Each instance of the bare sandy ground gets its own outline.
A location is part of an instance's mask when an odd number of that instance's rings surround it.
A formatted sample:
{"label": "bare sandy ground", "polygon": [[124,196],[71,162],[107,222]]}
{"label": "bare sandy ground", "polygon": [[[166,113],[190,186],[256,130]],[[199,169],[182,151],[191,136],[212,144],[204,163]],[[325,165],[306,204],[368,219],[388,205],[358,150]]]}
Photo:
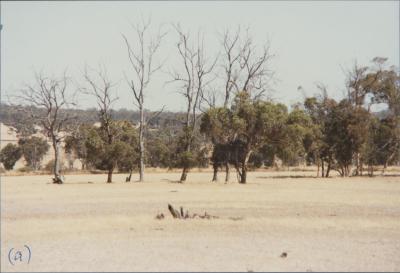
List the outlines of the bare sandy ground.
{"label": "bare sandy ground", "polygon": [[[210,182],[211,173],[190,173],[188,182],[182,185],[174,182],[180,175],[176,173],[161,173],[147,174],[145,183],[124,183],[125,175],[115,175],[113,184],[105,184],[105,175],[69,175],[65,185],[51,185],[49,176],[1,177],[1,271],[246,271],[400,271],[400,177],[394,177],[317,179],[308,177],[302,178],[272,178],[278,174],[270,172],[249,173],[249,183],[243,186],[233,182],[227,184]],[[174,220],[167,212],[167,203],[186,208],[193,213],[206,213],[220,217],[216,219]],[[27,244],[32,250],[31,263],[17,263],[14,267],[7,261],[10,248],[21,249]],[[167,216],[164,220],[158,220],[154,217],[161,212]],[[280,257],[283,252],[288,253],[286,258]]]}

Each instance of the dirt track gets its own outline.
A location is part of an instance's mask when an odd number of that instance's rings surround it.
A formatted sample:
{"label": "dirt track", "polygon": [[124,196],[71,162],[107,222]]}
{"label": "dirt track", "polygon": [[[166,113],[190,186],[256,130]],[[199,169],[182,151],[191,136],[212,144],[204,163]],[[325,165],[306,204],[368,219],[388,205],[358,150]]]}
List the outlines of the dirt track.
{"label": "dirt track", "polygon": [[[344,271],[400,271],[400,177],[318,179],[314,178],[270,178],[277,173],[265,172],[249,173],[249,181],[247,185],[216,183],[210,183],[211,173],[190,174],[188,183],[182,185],[174,182],[180,175],[176,173],[162,173],[148,174],[146,183],[123,183],[126,175],[115,175],[115,184],[104,184],[105,175],[69,175],[65,185],[51,185],[49,176],[1,177],[1,271],[8,271]],[[203,219],[175,220],[168,214],[167,203],[186,208],[192,213],[204,213],[219,216],[219,219]],[[30,264],[18,263],[14,266],[10,265],[7,255],[11,248],[18,249],[28,244],[32,251]],[[162,212],[167,216],[164,220],[156,220],[155,216]],[[279,256],[284,252],[288,253],[286,259]]]}

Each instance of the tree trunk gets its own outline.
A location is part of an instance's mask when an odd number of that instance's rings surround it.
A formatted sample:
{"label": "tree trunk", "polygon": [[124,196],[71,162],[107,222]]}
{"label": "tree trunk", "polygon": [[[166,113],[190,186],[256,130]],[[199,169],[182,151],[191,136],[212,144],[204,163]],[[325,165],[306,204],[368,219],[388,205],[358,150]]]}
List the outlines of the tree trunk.
{"label": "tree trunk", "polygon": [[358,153],[356,153],[356,165],[355,176],[359,176],[360,174],[360,154]]}
{"label": "tree trunk", "polygon": [[53,172],[54,176],[53,181],[53,183],[60,184],[64,183],[63,182],[60,176],[60,158],[59,145],[59,141],[56,140],[58,139],[53,138],[53,147],[55,155],[54,161]]}
{"label": "tree trunk", "polygon": [[318,161],[317,164],[317,177],[319,177],[320,167],[320,161]]}
{"label": "tree trunk", "polygon": [[[35,144],[34,149],[34,153],[32,161],[32,168],[35,170],[33,171],[37,171],[39,169],[39,165],[40,165],[38,160],[37,159],[37,148]],[[54,149],[54,145],[53,143],[53,147]]]}
{"label": "tree trunk", "polygon": [[[185,166],[184,165],[182,172],[180,180],[180,183],[182,183],[186,181],[188,170],[189,172],[189,165]],[[185,150],[188,154],[190,152],[191,146],[191,136],[187,136],[187,141]],[[185,165],[188,163],[186,162],[183,164]],[[187,126],[189,125],[185,125]],[[185,127],[187,128],[189,127]]]}
{"label": "tree trunk", "polygon": [[343,174],[344,172],[344,177],[348,177],[349,175],[349,168],[346,164],[344,167],[344,171]]}
{"label": "tree trunk", "polygon": [[130,182],[131,180],[133,169],[131,169],[129,175],[126,179],[126,182]]}
{"label": "tree trunk", "polygon": [[112,183],[112,180],[113,168],[110,168],[108,171],[107,183]]}
{"label": "tree trunk", "polygon": [[184,167],[181,175],[180,182],[181,183],[185,182],[187,177],[188,169],[187,167]]}
{"label": "tree trunk", "polygon": [[217,177],[218,172],[218,168],[217,164],[214,164],[213,167],[213,175],[212,182],[216,182],[218,180]]}
{"label": "tree trunk", "polygon": [[396,154],[396,152],[393,152],[387,159],[384,164],[384,169],[383,167],[382,174],[380,175],[384,175],[385,171],[386,171],[387,167]]}
{"label": "tree trunk", "polygon": [[229,182],[230,176],[230,172],[229,163],[226,163],[225,168],[225,174],[226,172],[225,177],[225,181],[226,183]]}
{"label": "tree trunk", "polygon": [[145,169],[144,161],[144,157],[145,153],[144,148],[144,111],[142,103],[140,106],[140,117],[139,136],[139,145],[140,155],[139,174],[139,180],[140,182],[144,181],[144,167]]}
{"label": "tree trunk", "polygon": [[343,171],[343,167],[342,166],[338,169],[337,170],[342,178],[344,175]]}
{"label": "tree trunk", "polygon": [[247,180],[247,166],[242,166],[242,170],[240,175],[240,179],[239,183],[244,184],[246,184]]}
{"label": "tree trunk", "polygon": [[373,175],[373,166],[374,165],[370,164],[368,166],[368,176],[372,177]]}
{"label": "tree trunk", "polygon": [[321,171],[322,177],[325,177],[324,166],[324,161],[322,158],[321,167]]}
{"label": "tree trunk", "polygon": [[327,170],[325,176],[326,178],[329,177],[329,173],[331,169],[331,160],[329,160],[328,163]]}
{"label": "tree trunk", "polygon": [[249,151],[246,155],[244,159],[241,164],[242,165],[241,168],[240,179],[239,183],[244,184],[246,184],[247,180],[247,163],[250,157],[251,151]]}
{"label": "tree trunk", "polygon": [[277,169],[277,166],[275,160],[275,154],[273,154],[272,157],[272,167],[276,169]]}

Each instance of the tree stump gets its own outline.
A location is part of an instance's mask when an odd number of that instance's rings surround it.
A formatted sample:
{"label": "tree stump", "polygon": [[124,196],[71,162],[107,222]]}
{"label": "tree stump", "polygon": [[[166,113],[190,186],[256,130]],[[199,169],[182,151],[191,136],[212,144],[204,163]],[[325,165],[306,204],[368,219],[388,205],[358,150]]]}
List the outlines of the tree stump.
{"label": "tree stump", "polygon": [[179,219],[181,218],[180,214],[178,210],[174,209],[172,205],[168,204],[168,208],[173,217],[173,218],[177,218]]}
{"label": "tree stump", "polygon": [[171,204],[168,204],[168,208],[173,218],[182,219],[193,219],[197,217],[203,219],[217,219],[220,217],[216,216],[210,215],[205,211],[204,215],[202,215],[195,213],[192,215],[190,215],[188,210],[187,209],[185,214],[183,207],[180,207],[180,210],[175,209]]}

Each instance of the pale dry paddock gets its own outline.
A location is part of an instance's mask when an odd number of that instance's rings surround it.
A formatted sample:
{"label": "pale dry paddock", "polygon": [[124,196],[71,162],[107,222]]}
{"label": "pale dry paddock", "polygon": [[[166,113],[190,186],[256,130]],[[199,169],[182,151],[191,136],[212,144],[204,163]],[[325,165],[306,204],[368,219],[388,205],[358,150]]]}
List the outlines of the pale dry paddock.
{"label": "pale dry paddock", "polygon": [[[69,175],[65,185],[50,185],[50,176],[1,177],[1,271],[344,271],[400,271],[400,177],[350,178],[271,178],[278,173],[266,172],[249,173],[249,184],[243,185],[232,182],[226,185],[222,182],[210,183],[211,173],[190,173],[186,184],[174,183],[179,177],[179,173],[155,173],[146,175],[147,183],[125,183],[125,175],[114,175],[114,184],[105,184],[105,175]],[[177,207],[181,206],[193,213],[206,213],[220,217],[217,219],[192,219],[182,220],[172,219],[167,208],[168,202]],[[32,251],[32,257],[29,264],[10,265],[7,256],[11,248],[21,248],[28,244]],[[167,217],[161,221],[154,218],[160,212]],[[290,173],[290,175],[314,175],[314,173]],[[287,257],[280,257],[283,252],[287,252]]]}

